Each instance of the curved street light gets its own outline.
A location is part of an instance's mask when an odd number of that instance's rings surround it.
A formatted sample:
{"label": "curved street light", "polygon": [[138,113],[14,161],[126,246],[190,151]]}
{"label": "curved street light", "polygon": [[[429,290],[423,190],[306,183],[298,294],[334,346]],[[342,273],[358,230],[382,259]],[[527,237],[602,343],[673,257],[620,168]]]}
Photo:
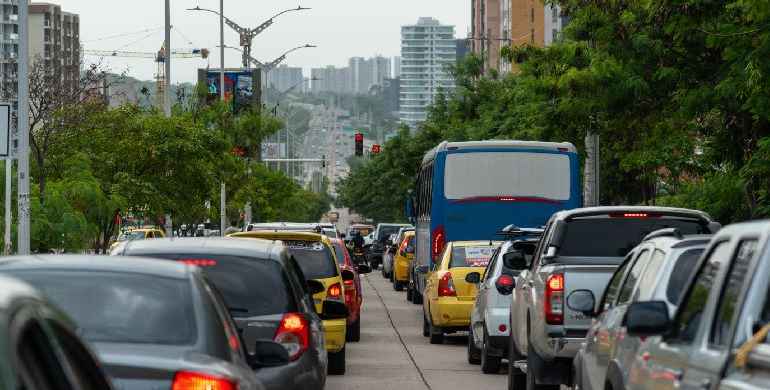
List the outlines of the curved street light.
{"label": "curved street light", "polygon": [[225,20],[226,24],[238,33],[240,37],[240,46],[243,47],[243,66],[248,68],[250,60],[252,44],[254,37],[255,37],[273,24],[275,18],[286,13],[306,10],[310,10],[311,8],[299,6],[298,7],[284,10],[276,14],[268,19],[260,25],[252,29],[242,27],[217,11],[196,6],[197,7],[186,9],[189,11],[203,11],[213,13],[221,17]]}

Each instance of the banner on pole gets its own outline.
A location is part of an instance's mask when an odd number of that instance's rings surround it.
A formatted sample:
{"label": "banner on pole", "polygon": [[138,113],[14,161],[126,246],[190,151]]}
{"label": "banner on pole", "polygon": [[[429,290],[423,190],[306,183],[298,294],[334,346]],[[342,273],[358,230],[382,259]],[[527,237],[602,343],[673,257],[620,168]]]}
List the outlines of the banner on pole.
{"label": "banner on pole", "polygon": [[0,103],[0,157],[9,157],[10,147],[10,134],[11,106],[10,104]]}

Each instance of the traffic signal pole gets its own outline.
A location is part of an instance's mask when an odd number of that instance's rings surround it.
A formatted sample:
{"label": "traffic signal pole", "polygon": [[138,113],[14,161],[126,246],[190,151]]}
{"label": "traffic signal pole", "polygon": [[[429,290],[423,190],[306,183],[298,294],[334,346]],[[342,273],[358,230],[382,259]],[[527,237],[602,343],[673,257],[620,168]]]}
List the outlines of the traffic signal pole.
{"label": "traffic signal pole", "polygon": [[[224,29],[224,13],[223,6],[224,0],[220,0],[220,77],[220,97],[222,102],[225,102],[225,60]],[[220,196],[220,235],[224,238],[227,221],[226,210],[226,184],[223,176],[221,183]]]}

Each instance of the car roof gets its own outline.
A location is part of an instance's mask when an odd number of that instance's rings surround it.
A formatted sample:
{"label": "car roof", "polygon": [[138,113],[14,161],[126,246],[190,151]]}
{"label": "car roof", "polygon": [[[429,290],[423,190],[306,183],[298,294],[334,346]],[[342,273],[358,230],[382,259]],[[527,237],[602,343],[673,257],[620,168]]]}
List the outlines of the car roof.
{"label": "car roof", "polygon": [[311,232],[295,231],[278,231],[262,230],[264,231],[256,230],[258,231],[241,232],[232,234],[228,237],[239,238],[250,238],[252,239],[257,238],[265,240],[287,240],[310,241],[322,241],[330,244],[329,238],[327,236]]}
{"label": "car roof", "polygon": [[667,215],[694,218],[698,218],[710,221],[712,220],[708,214],[702,211],[689,209],[668,207],[650,206],[599,206],[597,207],[588,207],[569,210],[565,210],[554,213],[553,218],[563,220],[575,218],[597,216],[618,213],[659,213]]}
{"label": "car roof", "polygon": [[124,258],[114,256],[94,255],[32,255],[28,256],[17,256],[0,259],[0,271],[45,270],[90,271],[95,271],[138,274],[142,275],[181,279],[187,279],[193,270],[191,266],[180,263],[147,258],[134,257],[129,261]]}
{"label": "car roof", "polygon": [[497,246],[503,243],[500,241],[478,240],[473,241],[457,241],[449,242],[454,246],[460,247],[477,246]]}
{"label": "car roof", "polygon": [[642,244],[650,243],[658,247],[665,247],[674,249],[683,248],[687,248],[695,246],[707,246],[713,236],[706,234],[695,234],[693,235],[686,235],[681,237],[673,236],[661,236],[648,239],[642,242]]}
{"label": "car roof", "polygon": [[422,162],[425,163],[435,158],[437,153],[451,149],[455,150],[460,149],[508,148],[533,149],[539,149],[551,151],[559,151],[559,149],[566,149],[567,152],[576,153],[576,147],[572,144],[568,142],[550,142],[530,141],[508,140],[486,140],[482,141],[475,141],[453,142],[444,141],[429,151],[425,154]]}
{"label": "car roof", "polygon": [[13,302],[20,298],[26,298],[33,297],[38,299],[42,299],[42,295],[30,285],[13,277],[7,276],[0,276],[0,286],[3,286],[0,290],[0,311],[9,309]]}
{"label": "car roof", "polygon": [[280,252],[285,248],[271,240],[257,239],[247,240],[224,237],[193,237],[189,238],[169,238],[149,240],[129,241],[120,253],[125,255],[193,253],[202,255],[209,254],[229,255],[280,260]]}

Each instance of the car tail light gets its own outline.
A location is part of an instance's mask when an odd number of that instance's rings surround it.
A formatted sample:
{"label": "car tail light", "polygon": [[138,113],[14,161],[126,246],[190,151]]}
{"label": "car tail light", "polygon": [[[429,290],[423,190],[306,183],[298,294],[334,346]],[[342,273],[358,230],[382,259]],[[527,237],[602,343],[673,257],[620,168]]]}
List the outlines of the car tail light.
{"label": "car tail light", "polygon": [[190,259],[184,258],[186,259],[182,259],[178,260],[178,261],[188,265],[191,265],[201,267],[210,267],[215,266],[217,265],[217,261],[212,259]]}
{"label": "car tail light", "polygon": [[303,352],[307,350],[309,346],[309,325],[307,321],[301,314],[295,313],[286,313],[283,317],[274,338],[275,342],[284,346],[289,354],[290,360],[293,361],[299,358]]}
{"label": "car tail light", "polygon": [[399,254],[405,253],[406,249],[407,248],[409,239],[408,238],[404,238],[401,243],[399,248],[398,253]]}
{"label": "car tail light", "polygon": [[564,304],[564,274],[552,274],[546,279],[545,298],[545,315],[547,323],[553,325],[559,325],[563,324]]}
{"label": "car tail light", "polygon": [[221,377],[194,372],[184,371],[180,371],[175,374],[171,390],[233,390],[237,389],[237,384],[229,379]]}
{"label": "car tail light", "polygon": [[503,333],[507,331],[507,325],[504,324],[500,324],[498,328],[499,332]]}
{"label": "car tail light", "polygon": [[446,272],[440,279],[438,285],[438,297],[455,297],[457,296],[452,276],[450,272]]}
{"label": "car tail light", "polygon": [[510,295],[512,292],[515,285],[514,279],[511,275],[504,274],[500,275],[495,283],[495,285],[499,293],[503,295]]}
{"label": "car tail light", "polygon": [[343,289],[341,285],[339,283],[335,283],[330,286],[327,290],[327,294],[326,299],[332,300],[336,300],[341,301],[342,299]]}
{"label": "car tail light", "polygon": [[431,257],[433,262],[437,262],[438,257],[442,252],[446,243],[446,238],[445,231],[443,225],[440,225],[433,230],[431,240]]}

